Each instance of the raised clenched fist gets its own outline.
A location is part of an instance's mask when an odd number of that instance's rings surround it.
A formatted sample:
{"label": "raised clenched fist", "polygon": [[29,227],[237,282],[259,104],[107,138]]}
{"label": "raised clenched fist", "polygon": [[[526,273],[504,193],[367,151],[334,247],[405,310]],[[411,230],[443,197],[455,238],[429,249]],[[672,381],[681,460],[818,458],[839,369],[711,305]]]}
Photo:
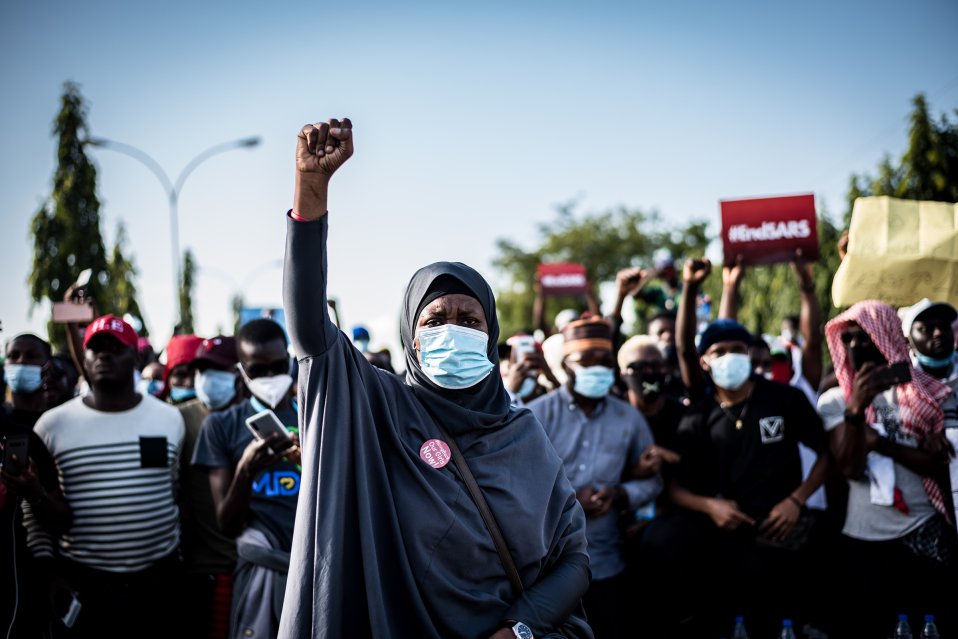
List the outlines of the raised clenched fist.
{"label": "raised clenched fist", "polygon": [[352,123],[347,117],[341,120],[335,119],[304,126],[298,136],[296,155],[296,171],[303,177],[330,177],[353,153]]}

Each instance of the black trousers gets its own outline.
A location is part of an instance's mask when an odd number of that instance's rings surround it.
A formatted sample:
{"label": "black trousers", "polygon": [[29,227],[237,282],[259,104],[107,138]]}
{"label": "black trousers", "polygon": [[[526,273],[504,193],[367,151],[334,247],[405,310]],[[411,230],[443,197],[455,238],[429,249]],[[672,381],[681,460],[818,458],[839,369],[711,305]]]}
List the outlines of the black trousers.
{"label": "black trousers", "polygon": [[625,597],[625,581],[622,574],[607,579],[593,580],[583,599],[583,603],[586,611],[587,618],[596,639],[616,639],[629,636],[623,620]]}
{"label": "black trousers", "polygon": [[63,573],[68,583],[76,592],[82,608],[72,628],[65,628],[59,621],[57,636],[69,639],[128,639],[132,637],[155,639],[179,636],[183,625],[186,621],[183,617],[183,574],[178,556],[174,554],[155,563],[146,569],[133,573],[114,573],[90,568],[76,562],[64,561]]}

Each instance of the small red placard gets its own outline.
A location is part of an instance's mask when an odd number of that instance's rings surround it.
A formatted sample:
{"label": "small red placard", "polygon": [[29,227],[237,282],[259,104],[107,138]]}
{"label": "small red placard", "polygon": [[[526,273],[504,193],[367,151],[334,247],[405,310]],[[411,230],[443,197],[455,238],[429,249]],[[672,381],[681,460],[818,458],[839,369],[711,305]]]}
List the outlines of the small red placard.
{"label": "small red placard", "polygon": [[768,264],[793,261],[797,249],[801,249],[804,260],[813,261],[818,260],[819,254],[814,194],[720,201],[724,263],[732,265],[740,254],[746,264]]}
{"label": "small red placard", "polygon": [[588,282],[585,268],[582,264],[570,263],[544,263],[539,265],[537,270],[540,284],[544,295],[575,295],[584,294],[587,290]]}

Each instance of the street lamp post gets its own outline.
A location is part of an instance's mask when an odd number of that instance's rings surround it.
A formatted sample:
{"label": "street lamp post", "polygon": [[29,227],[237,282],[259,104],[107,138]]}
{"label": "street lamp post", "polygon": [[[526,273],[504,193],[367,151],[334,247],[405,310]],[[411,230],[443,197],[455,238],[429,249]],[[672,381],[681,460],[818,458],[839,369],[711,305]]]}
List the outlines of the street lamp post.
{"label": "street lamp post", "polygon": [[173,291],[178,323],[182,318],[182,309],[180,305],[179,294],[182,278],[178,228],[178,198],[186,179],[200,164],[211,157],[230,150],[241,148],[254,148],[262,142],[259,136],[253,136],[215,145],[203,151],[190,160],[173,183],[158,162],[145,152],[131,145],[103,138],[89,138],[86,143],[94,147],[112,150],[134,158],[146,166],[159,180],[167,195],[170,215],[171,246],[172,250],[174,286]]}

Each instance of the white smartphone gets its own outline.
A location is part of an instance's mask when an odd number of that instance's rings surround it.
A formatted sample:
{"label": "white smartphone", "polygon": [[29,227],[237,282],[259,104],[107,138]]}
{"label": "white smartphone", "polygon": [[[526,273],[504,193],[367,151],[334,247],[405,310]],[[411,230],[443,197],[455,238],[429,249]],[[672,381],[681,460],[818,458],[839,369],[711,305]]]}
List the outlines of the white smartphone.
{"label": "white smartphone", "polygon": [[80,272],[76,281],[77,288],[85,287],[89,283],[92,273],[92,269],[88,268]]}
{"label": "white smartphone", "polygon": [[272,410],[267,409],[250,417],[245,420],[246,425],[256,438],[261,440],[266,438],[271,433],[278,433],[282,438],[291,439],[289,432]]}
{"label": "white smartphone", "polygon": [[69,608],[62,618],[63,623],[67,628],[71,628],[73,626],[82,607],[75,593],[71,595],[71,600]]}

